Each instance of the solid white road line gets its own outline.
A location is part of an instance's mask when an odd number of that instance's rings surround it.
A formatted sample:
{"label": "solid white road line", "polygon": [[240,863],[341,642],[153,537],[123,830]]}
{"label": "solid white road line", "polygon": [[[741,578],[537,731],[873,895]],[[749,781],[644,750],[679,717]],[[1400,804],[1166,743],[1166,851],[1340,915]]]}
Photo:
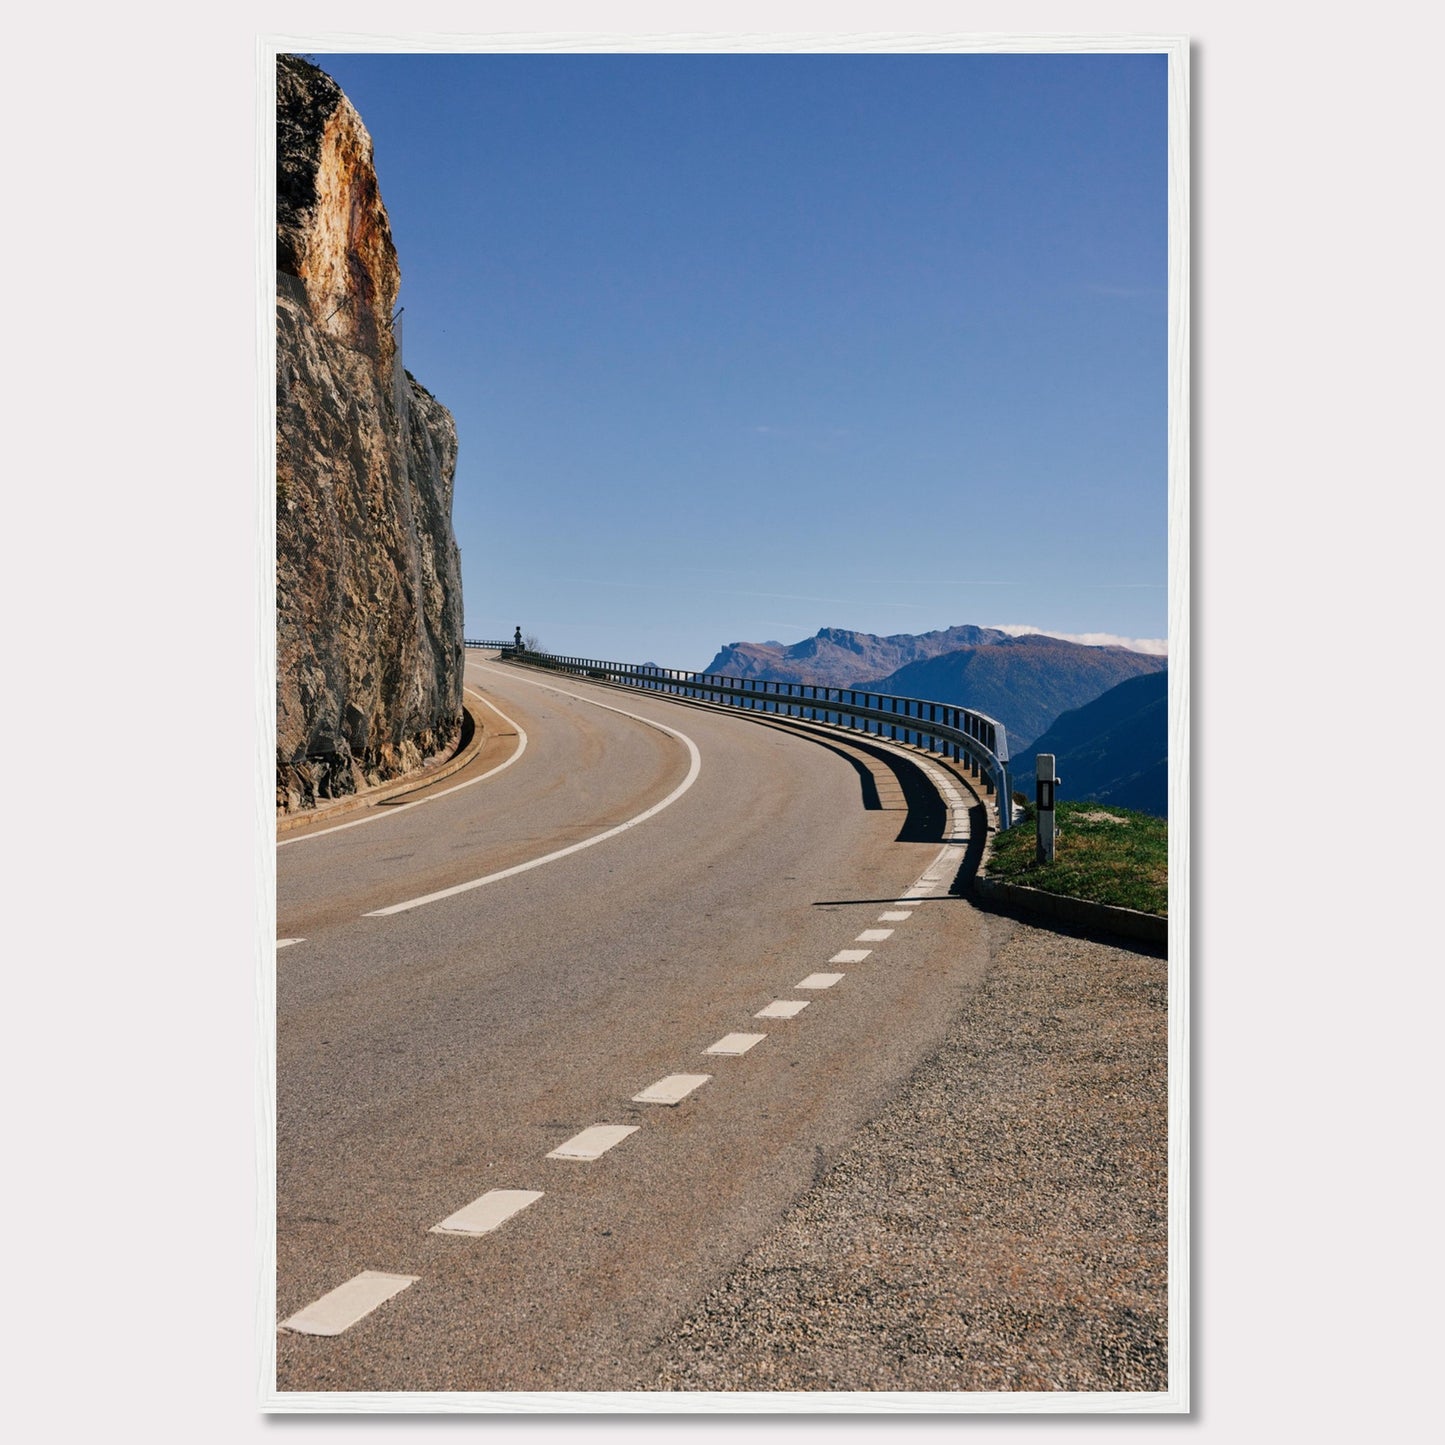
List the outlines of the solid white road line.
{"label": "solid white road line", "polygon": [[712,1075],[692,1074],[678,1074],[665,1077],[633,1097],[631,1102],[675,1105],[692,1092],[711,1079]]}
{"label": "solid white road line", "polygon": [[780,1019],[793,1018],[808,1006],[809,1001],[785,1000],[775,1000],[753,1016],[759,1019]]}
{"label": "solid white road line", "polygon": [[637,1130],[639,1126],[594,1125],[584,1130],[550,1152],[546,1157],[579,1160],[594,1160]]}
{"label": "solid white road line", "polygon": [[278,939],[276,945],[277,949],[304,942],[305,938],[286,938],[282,939]]}
{"label": "solid white road line", "polygon": [[866,959],[873,950],[867,949],[844,949],[835,954],[828,962],[836,964],[858,963]]}
{"label": "solid white road line", "polygon": [[700,772],[701,760],[696,744],[680,731],[636,714],[560,689],[526,679],[518,679],[549,691],[558,693],[635,720],[676,737],[686,745],[690,758],[690,768],[682,783],[660,802],[631,819],[592,837],[519,865],[420,897],[366,913],[364,917],[384,917],[433,903],[511,877],[570,855],[619,835],[657,815],[675,802],[691,788]]}
{"label": "solid white road line", "polygon": [[494,1231],[510,1218],[542,1197],[543,1191],[502,1189],[490,1191],[431,1228],[428,1232],[443,1234],[479,1235]]}
{"label": "solid white road line", "polygon": [[525,752],[528,740],[525,732],[520,725],[503,713],[488,699],[483,697],[473,689],[467,687],[467,692],[492,710],[506,724],[515,730],[518,738],[518,747],[505,761],[482,775],[408,803],[391,806],[372,812],[361,818],[327,828],[316,830],[277,842],[277,847],[298,843],[383,819],[436,800],[489,779],[514,764]]}
{"label": "solid white road line", "polygon": [[705,1052],[711,1055],[742,1055],[767,1036],[764,1034],[730,1033],[709,1047]]}
{"label": "solid white road line", "polygon": [[329,1336],[338,1335],[382,1304],[414,1283],[420,1277],[391,1274],[367,1270],[333,1290],[282,1323],[281,1328],[300,1333]]}
{"label": "solid white road line", "polygon": [[799,989],[821,990],[829,988],[837,984],[845,975],[840,972],[817,972],[809,975],[794,986]]}
{"label": "solid white road line", "polygon": [[894,930],[890,929],[875,928],[866,930],[858,935],[854,942],[881,942],[891,937]]}

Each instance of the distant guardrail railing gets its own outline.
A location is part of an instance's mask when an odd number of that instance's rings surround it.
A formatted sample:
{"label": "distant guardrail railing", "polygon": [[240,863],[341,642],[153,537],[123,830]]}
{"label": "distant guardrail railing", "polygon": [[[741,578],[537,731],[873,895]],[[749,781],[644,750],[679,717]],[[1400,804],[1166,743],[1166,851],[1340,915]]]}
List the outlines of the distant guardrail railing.
{"label": "distant guardrail railing", "polygon": [[465,646],[498,650],[505,657],[541,667],[628,687],[817,722],[920,746],[967,765],[995,797],[1001,829],[1012,825],[1006,728],[992,717],[954,705],[860,689],[731,677],[658,667],[562,656],[517,647],[511,642],[465,640]]}

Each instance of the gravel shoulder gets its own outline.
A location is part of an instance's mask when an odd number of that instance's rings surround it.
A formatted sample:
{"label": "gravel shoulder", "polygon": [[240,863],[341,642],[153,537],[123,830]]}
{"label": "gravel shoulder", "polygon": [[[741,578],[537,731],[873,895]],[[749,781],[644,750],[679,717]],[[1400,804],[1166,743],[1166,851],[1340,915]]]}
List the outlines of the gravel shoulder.
{"label": "gravel shoulder", "polygon": [[1167,962],[1151,953],[994,918],[994,956],[987,980],[954,1019],[946,1042],[785,1217],[777,1229],[652,1352],[651,1372],[630,1387],[650,1391],[1164,1391],[1167,1383]]}

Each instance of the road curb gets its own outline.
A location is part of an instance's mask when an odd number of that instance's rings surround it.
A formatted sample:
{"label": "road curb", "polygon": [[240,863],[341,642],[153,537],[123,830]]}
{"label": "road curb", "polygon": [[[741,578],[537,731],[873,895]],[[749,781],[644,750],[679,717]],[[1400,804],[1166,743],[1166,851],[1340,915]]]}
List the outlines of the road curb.
{"label": "road curb", "polygon": [[1102,930],[1135,940],[1158,945],[1168,945],[1168,918],[1133,910],[1046,892],[988,877],[981,873],[974,879],[974,892],[981,901],[1018,908],[1089,930]]}
{"label": "road curb", "polygon": [[464,699],[462,733],[464,741],[453,756],[434,770],[421,769],[388,783],[315,808],[277,816],[276,829],[278,835],[294,832],[324,818],[328,820],[368,808],[377,803],[414,792],[450,777],[466,766],[479,754],[487,736],[483,721]]}

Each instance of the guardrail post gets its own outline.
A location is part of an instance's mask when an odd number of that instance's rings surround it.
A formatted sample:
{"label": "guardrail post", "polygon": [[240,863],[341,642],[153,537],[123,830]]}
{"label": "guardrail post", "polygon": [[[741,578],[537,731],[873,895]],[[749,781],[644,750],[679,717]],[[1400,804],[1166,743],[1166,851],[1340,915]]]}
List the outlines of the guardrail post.
{"label": "guardrail post", "polygon": [[1055,789],[1060,780],[1056,775],[1056,757],[1051,754],[1038,754],[1036,765],[1037,862],[1051,864],[1054,860],[1057,833],[1055,819]]}

